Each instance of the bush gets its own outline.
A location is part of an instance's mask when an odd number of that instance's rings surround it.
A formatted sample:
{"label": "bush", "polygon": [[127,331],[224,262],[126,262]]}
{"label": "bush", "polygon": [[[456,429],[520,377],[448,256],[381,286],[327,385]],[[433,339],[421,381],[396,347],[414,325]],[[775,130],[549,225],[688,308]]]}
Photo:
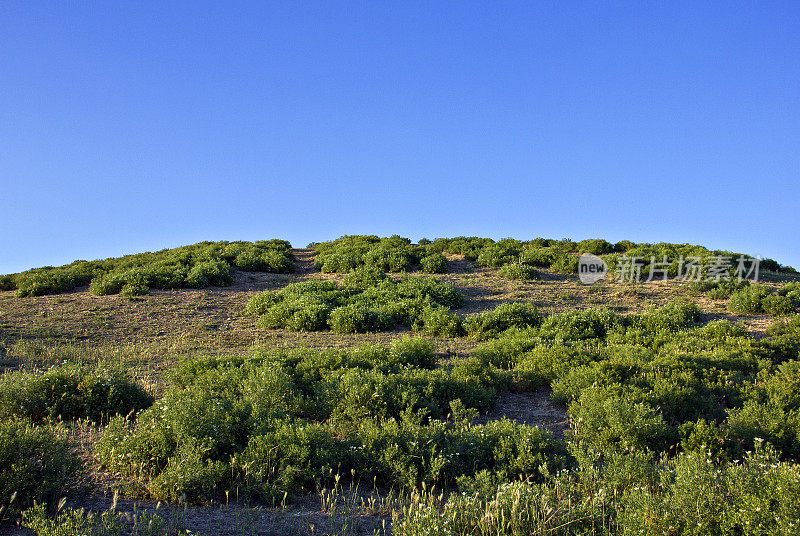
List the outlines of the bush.
{"label": "bush", "polygon": [[447,259],[442,253],[434,252],[423,257],[420,261],[421,266],[423,271],[429,273],[442,273],[446,272],[447,266]]}
{"label": "bush", "polygon": [[357,304],[346,305],[332,310],[328,319],[328,323],[332,331],[339,333],[362,333],[385,330],[393,323],[391,318],[380,310],[368,308]]}
{"label": "bush", "polygon": [[210,285],[217,286],[226,286],[231,284],[233,280],[230,274],[230,268],[228,264],[223,261],[210,261],[210,260],[195,264],[188,273],[186,280],[187,286],[194,288],[203,288]]}
{"label": "bush", "polygon": [[[267,328],[283,328],[298,331],[317,331],[329,326],[333,331],[341,333],[358,333],[388,330],[398,325],[414,326],[419,330],[425,330],[423,315],[428,314],[429,330],[445,330],[456,332],[460,321],[441,317],[435,320],[431,313],[424,312],[430,309],[457,306],[463,302],[463,297],[455,288],[432,277],[408,277],[397,282],[389,279],[383,271],[369,266],[363,266],[345,276],[344,285],[340,286],[334,281],[313,281],[291,284],[276,292],[264,292],[253,297],[248,303],[247,311],[261,316],[260,323]],[[439,327],[434,327],[434,322],[438,322]]]}
{"label": "bush", "polygon": [[789,315],[797,311],[797,300],[792,299],[790,296],[774,294],[771,294],[763,298],[762,305],[763,311],[768,314],[775,316]]}
{"label": "bush", "polygon": [[433,336],[452,337],[459,337],[466,333],[463,327],[463,322],[459,316],[442,307],[426,307],[416,319],[413,326],[414,330]]}
{"label": "bush", "polygon": [[494,244],[488,244],[483,247],[477,258],[477,264],[484,267],[491,268],[496,268],[512,262],[519,257],[522,252],[523,246],[520,241],[511,239],[504,239]]}
{"label": "bush", "polygon": [[436,363],[436,358],[433,345],[429,340],[405,336],[394,340],[390,343],[390,356],[393,362],[403,365],[409,365],[414,367],[433,368]]}
{"label": "bush", "polygon": [[96,261],[76,261],[66,266],[38,268],[12,276],[4,276],[3,281],[13,282],[18,297],[43,295],[69,291],[80,286],[91,284],[91,290],[98,295],[118,294],[125,288],[125,295],[132,296],[146,294],[145,288],[170,289],[184,287],[201,288],[210,285],[224,286],[233,282],[230,273],[232,266],[243,270],[288,273],[294,271],[294,260],[289,242],[280,240],[253,242],[203,242],[188,246],[151,253],[144,253]]}
{"label": "bush", "polygon": [[662,451],[676,439],[658,412],[644,404],[633,400],[631,396],[596,386],[585,388],[579,397],[570,404],[569,412],[575,425],[573,436],[577,443],[597,453],[625,452],[651,450]]}
{"label": "bush", "polygon": [[542,317],[535,306],[525,303],[506,303],[498,306],[493,310],[475,314],[467,317],[464,322],[464,326],[467,332],[474,337],[481,340],[496,336],[509,329],[516,328],[537,327],[542,321]]}
{"label": "bush", "polygon": [[16,278],[12,275],[2,275],[0,278],[0,291],[12,291],[17,289]]}
{"label": "bush", "polygon": [[395,235],[390,237],[380,238],[373,235],[343,236],[333,241],[314,244],[315,255],[314,264],[315,268],[324,272],[348,273],[361,267],[367,266],[387,272],[395,272],[408,271],[424,257],[429,254],[428,245],[413,246],[409,239]]}
{"label": "bush", "polygon": [[58,269],[40,269],[40,270],[17,275],[15,297],[23,297],[36,296],[66,292],[72,290],[83,282],[68,270]]}
{"label": "bush", "polygon": [[132,381],[124,372],[109,368],[91,368],[79,365],[67,364],[58,367],[54,367],[42,373],[9,372],[0,377],[0,417],[7,418],[15,416],[38,422],[44,419],[69,419],[88,418],[101,423],[117,413],[123,415],[148,407],[153,401],[152,397],[139,385]]}
{"label": "bush", "polygon": [[520,262],[524,264],[536,267],[549,267],[554,261],[557,253],[550,247],[529,246],[524,249],[520,257]]}
{"label": "bush", "polygon": [[137,277],[128,278],[126,283],[120,290],[120,294],[125,297],[133,297],[145,295],[149,293],[149,288],[146,279],[140,275]]}
{"label": "bush", "polygon": [[557,273],[566,274],[577,274],[577,271],[579,259],[577,256],[564,252],[559,252],[555,257],[550,267]]}
{"label": "bush", "polygon": [[[120,536],[125,534],[125,524],[123,515],[113,511],[107,511],[99,514],[88,512],[83,509],[67,508],[60,509],[54,519],[49,516],[45,504],[39,504],[22,512],[21,525],[33,531],[39,536]],[[156,532],[164,523],[158,516],[147,515],[147,534],[155,536]]]}
{"label": "bush", "polygon": [[124,275],[115,273],[96,278],[91,283],[91,290],[95,295],[102,296],[115,294],[119,293],[126,283]]}
{"label": "bush", "polygon": [[0,504],[8,511],[18,511],[31,506],[33,502],[53,504],[76,487],[76,476],[80,466],[80,461],[73,453],[61,430],[53,426],[35,426],[28,422],[13,418],[0,420]]}
{"label": "bush", "polygon": [[764,313],[777,316],[790,314],[795,312],[800,302],[792,291],[773,293],[768,289],[761,285],[752,285],[739,289],[732,293],[728,306],[729,309],[735,312],[743,314],[759,314]]}
{"label": "bush", "polygon": [[501,277],[512,280],[517,280],[530,281],[539,279],[539,275],[538,271],[531,267],[520,263],[512,263],[504,265],[500,270],[499,274]]}

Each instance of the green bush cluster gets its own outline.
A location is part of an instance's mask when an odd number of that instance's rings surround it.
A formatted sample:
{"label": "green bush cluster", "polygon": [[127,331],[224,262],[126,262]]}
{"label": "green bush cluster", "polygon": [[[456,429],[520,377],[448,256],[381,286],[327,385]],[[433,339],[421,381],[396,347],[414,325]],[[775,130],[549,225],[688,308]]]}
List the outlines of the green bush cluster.
{"label": "green bush cluster", "polygon": [[14,519],[12,514],[31,506],[34,501],[54,504],[69,491],[75,489],[80,462],[65,438],[64,430],[55,425],[34,425],[26,420],[5,417],[0,422],[0,512],[0,519]]}
{"label": "green bush cluster", "polygon": [[539,325],[542,321],[543,317],[534,305],[526,303],[504,303],[494,309],[468,316],[464,322],[464,327],[469,334],[480,340],[488,339],[513,328],[523,328]]}
{"label": "green bush cluster", "polygon": [[65,292],[84,285],[91,285],[91,291],[98,295],[121,294],[128,296],[139,296],[147,293],[149,289],[200,288],[211,286],[225,286],[232,283],[231,270],[289,273],[294,272],[294,259],[289,242],[275,239],[270,241],[243,242],[205,242],[183,247],[95,261],[76,261],[66,266],[37,268],[18,274],[3,276],[1,290],[14,290],[17,297],[35,296]]}
{"label": "green bush cluster", "polygon": [[779,536],[797,533],[800,516],[800,466],[780,460],[767,448],[758,448],[739,463],[719,463],[701,452],[682,454],[675,459],[656,464],[644,457],[632,455],[618,456],[601,467],[582,462],[577,470],[547,475],[544,482],[509,482],[466,494],[452,495],[442,506],[432,495],[417,499],[401,513],[394,514],[393,533],[399,536],[433,536],[472,535],[525,536],[533,534],[575,535],[580,534],[661,536],[666,534],[677,536],[704,535]]}
{"label": "green bush cluster", "polygon": [[387,347],[369,346],[350,350],[258,352],[246,357],[192,359],[183,361],[173,370],[170,389],[150,408],[139,413],[133,423],[123,417],[112,419],[97,446],[97,456],[105,466],[156,499],[203,501],[232,488],[266,502],[331,481],[334,474],[350,474],[386,485],[413,489],[423,483],[451,486],[484,470],[509,478],[537,474],[539,467],[562,468],[568,454],[543,431],[503,421],[480,426],[469,423],[475,415],[491,406],[498,390],[506,388],[509,377],[490,365],[469,360],[438,368],[431,343],[420,339],[402,338]]}
{"label": "green bush cluster", "polygon": [[732,311],[743,314],[768,314],[777,316],[795,313],[800,305],[800,294],[797,283],[786,285],[776,292],[763,285],[748,285],[732,292],[727,307]]}
{"label": "green bush cluster", "polygon": [[416,326],[420,331],[433,332],[438,330],[455,334],[460,331],[457,327],[443,329],[442,316],[448,316],[450,324],[459,324],[448,308],[461,306],[464,297],[455,288],[432,277],[406,277],[396,282],[386,276],[383,271],[374,267],[363,266],[348,274],[341,285],[334,281],[311,281],[291,284],[276,292],[268,291],[254,296],[248,303],[247,310],[252,314],[260,315],[260,324],[273,329],[287,329],[297,331],[317,331],[329,328],[338,333],[373,332],[389,330],[399,325]]}
{"label": "green bush cluster", "polygon": [[[508,238],[496,242],[492,239],[473,237],[457,237],[452,239],[440,238],[433,241],[430,246],[438,250],[455,254],[462,254],[468,260],[473,260],[483,267],[498,268],[511,264],[518,264],[541,268],[549,268],[558,273],[573,274],[577,272],[578,255],[582,253],[590,253],[601,256],[608,264],[611,271],[616,267],[620,256],[637,257],[637,263],[641,268],[642,277],[647,278],[655,267],[651,266],[652,260],[660,264],[666,256],[669,263],[667,270],[670,277],[677,277],[680,266],[678,261],[682,255],[686,261],[691,257],[698,257],[701,265],[716,256],[724,256],[735,261],[741,254],[719,250],[710,250],[701,246],[686,244],[659,243],[655,244],[633,242],[625,240],[612,244],[602,239],[589,239],[577,242],[567,239],[558,240],[539,238],[527,242]],[[788,272],[794,270],[789,267],[782,267],[773,261],[761,260],[761,269]],[[700,275],[705,277],[707,269],[703,268]],[[656,272],[652,272],[656,278],[660,275]]]}
{"label": "green bush cluster", "polygon": [[719,455],[729,459],[740,459],[743,452],[752,448],[757,437],[768,441],[784,457],[800,461],[800,399],[794,393],[800,381],[800,316],[794,316],[768,329],[766,337],[756,341],[741,327],[722,320],[699,326],[700,312],[692,302],[677,302],[625,318],[605,310],[571,311],[546,317],[539,322],[500,333],[499,337],[482,344],[471,353],[473,359],[510,372],[520,389],[550,384],[554,399],[568,405],[573,424],[572,442],[603,456],[613,452],[649,452],[674,453],[676,449],[693,449],[701,442],[717,449]]}
{"label": "green bush cluster", "polygon": [[109,417],[119,414],[123,415],[146,408],[153,402],[153,398],[137,383],[130,379],[128,375],[117,368],[107,367],[92,367],[75,364],[65,364],[40,372],[11,371],[0,376],[0,418],[22,417],[34,422],[45,420],[71,420],[85,418],[98,422],[106,421]]}
{"label": "green bush cluster", "polygon": [[426,273],[444,273],[447,268],[447,261],[442,253],[428,244],[412,245],[409,239],[396,235],[382,238],[372,235],[346,235],[332,241],[312,244],[315,252],[314,265],[317,270],[330,273],[347,273],[362,267],[374,268],[386,272],[405,272],[418,265]]}
{"label": "green bush cluster", "polygon": [[716,300],[722,300],[730,298],[733,293],[742,289],[750,285],[750,281],[745,279],[738,281],[736,278],[718,281],[709,280],[692,283],[692,288],[697,291],[705,293],[710,298]]}
{"label": "green bush cluster", "polygon": [[[442,506],[432,497],[413,504],[395,518],[393,530],[400,535],[435,534],[672,534],[679,535],[716,534],[779,535],[797,533],[800,506],[800,314],[776,322],[761,340],[752,339],[742,327],[723,320],[700,325],[699,309],[690,302],[676,302],[626,318],[604,310],[571,311],[545,318],[537,325],[508,330],[472,351],[471,360],[509,371],[518,387],[550,385],[555,400],[568,404],[572,425],[567,435],[575,463],[567,472],[545,473],[544,481],[514,483],[495,478],[491,473],[481,473],[461,482],[465,494],[454,495]],[[775,294],[787,295],[797,290],[787,285]]]}
{"label": "green bush cluster", "polygon": [[[100,512],[60,505],[54,515],[50,515],[50,505],[38,504],[23,511],[18,524],[32,531],[39,536],[188,536],[193,533],[186,529],[182,518],[167,516],[163,517],[152,510],[135,508],[133,512],[117,512],[114,504],[110,510]],[[156,505],[155,511],[160,507]]]}
{"label": "green bush cluster", "polygon": [[534,267],[517,262],[504,265],[499,271],[500,276],[507,279],[514,280],[530,281],[539,279],[539,273]]}

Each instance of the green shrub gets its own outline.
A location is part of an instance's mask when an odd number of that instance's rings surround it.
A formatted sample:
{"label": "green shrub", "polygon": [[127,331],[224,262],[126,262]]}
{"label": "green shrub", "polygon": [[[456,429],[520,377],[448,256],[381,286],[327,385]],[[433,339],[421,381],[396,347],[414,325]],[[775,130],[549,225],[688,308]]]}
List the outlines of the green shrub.
{"label": "green shrub", "polygon": [[732,293],[728,306],[729,309],[735,312],[746,314],[756,314],[763,312],[762,303],[764,298],[769,295],[769,291],[763,286],[752,285]]}
{"label": "green shrub", "polygon": [[363,266],[352,271],[345,276],[343,281],[345,286],[357,289],[364,290],[369,288],[378,286],[379,284],[387,279],[386,273],[378,268],[369,266]]}
{"label": "green shrub", "polygon": [[337,308],[332,311],[329,316],[328,323],[332,331],[339,333],[362,333],[376,331],[381,331],[390,326],[391,320],[388,316],[377,309],[372,309],[356,304],[353,304]]}
{"label": "green shrub", "polygon": [[202,503],[211,499],[217,487],[230,471],[221,461],[209,459],[210,445],[193,437],[188,437],[178,445],[174,454],[168,458],[166,465],[162,471],[148,484],[148,491],[153,496],[175,502]]}
{"label": "green shrub", "polygon": [[0,504],[6,512],[10,510],[15,512],[31,506],[33,502],[53,504],[77,486],[76,476],[80,466],[80,461],[73,452],[64,436],[63,430],[53,426],[37,426],[22,420],[11,418],[0,419]]}
{"label": "green shrub", "polygon": [[72,290],[83,282],[79,280],[70,271],[61,269],[41,269],[37,271],[19,274],[16,279],[16,284],[15,297],[21,297],[36,296],[66,292]]}
{"label": "green shrub", "polygon": [[210,285],[217,286],[226,286],[231,284],[233,280],[230,274],[230,269],[228,264],[223,261],[213,261],[209,260],[195,264],[188,273],[186,280],[187,286],[194,288],[203,288]]}
{"label": "green shrub", "polygon": [[577,273],[579,257],[565,252],[559,252],[555,257],[550,266],[555,272],[563,274],[575,274]]}
{"label": "green shrub", "polygon": [[[39,536],[120,536],[126,533],[126,529],[123,515],[113,511],[107,511],[98,514],[70,507],[59,509],[55,518],[49,517],[46,504],[38,504],[22,512],[21,526],[32,530]],[[160,517],[148,515],[147,532],[148,536],[155,536],[157,529],[163,525]]]}
{"label": "green shrub", "polygon": [[577,341],[591,339],[604,339],[607,333],[620,327],[622,322],[615,314],[605,309],[591,309],[589,310],[574,310],[547,317],[542,323],[539,332],[539,337],[554,340],[558,342],[569,341]]}
{"label": "green shrub", "polygon": [[732,293],[728,306],[729,309],[740,314],[757,314],[764,313],[778,316],[790,314],[795,312],[800,302],[790,291],[783,293],[773,293],[765,287],[760,285],[751,285],[740,289]]}
{"label": "green shrub", "polygon": [[149,293],[149,288],[144,277],[140,276],[133,278],[129,278],[125,284],[120,290],[120,294],[125,297],[132,297],[145,295]]}
{"label": "green shrub", "polygon": [[533,247],[529,246],[524,249],[520,257],[520,262],[524,264],[536,267],[550,267],[556,257],[556,253],[551,247]]}
{"label": "green shrub", "polygon": [[91,283],[91,291],[96,295],[100,296],[118,294],[125,285],[126,283],[124,275],[115,273],[96,278]]}
{"label": "green shrub", "polygon": [[750,281],[746,280],[738,281],[734,279],[729,279],[718,281],[702,281],[692,284],[693,288],[701,292],[707,292],[708,297],[715,300],[721,300],[730,298],[733,293],[750,285]]}
{"label": "green shrub", "polygon": [[499,274],[501,277],[512,280],[517,280],[530,281],[539,279],[539,275],[538,271],[531,267],[520,263],[509,263],[500,268]]}
{"label": "green shrub", "polygon": [[0,278],[0,291],[12,291],[17,289],[16,278],[12,275],[2,275]]}
{"label": "green shrub", "polygon": [[542,321],[542,317],[534,305],[525,303],[504,303],[492,310],[468,316],[463,323],[467,332],[474,337],[481,340],[496,336],[505,331],[512,328],[522,328],[538,326]]}
{"label": "green shrub", "polygon": [[420,338],[413,338],[405,336],[394,340],[390,344],[390,356],[393,362],[403,365],[426,368],[433,368],[436,363],[436,358],[433,345],[430,341]]}
{"label": "green shrub", "polygon": [[589,239],[578,242],[576,250],[581,253],[590,253],[596,255],[608,254],[615,251],[615,246],[603,239]]}
{"label": "green shrub", "polygon": [[241,474],[247,490],[255,498],[263,502],[274,504],[284,498],[285,494],[303,490],[313,490],[315,483],[329,478],[333,471],[347,472],[350,468],[348,444],[336,437],[327,427],[317,424],[308,424],[299,426],[283,425],[259,435],[251,437],[245,449],[237,459],[235,467]]}
{"label": "green shrub", "polygon": [[734,534],[751,536],[791,534],[795,532],[799,513],[798,500],[800,493],[800,467],[780,462],[760,448],[756,453],[749,455],[742,464],[729,464],[719,467],[704,453],[693,453],[679,456],[674,463],[660,470],[658,485],[651,488],[644,486],[632,489],[621,505],[619,523],[625,534],[661,535],[666,534]]}
{"label": "green shrub", "polygon": [[[398,325],[414,326],[419,330],[425,330],[423,317],[426,313],[431,323],[434,317],[424,311],[434,308],[457,306],[463,302],[463,297],[455,288],[432,277],[407,277],[396,282],[388,278],[384,272],[371,266],[363,266],[345,276],[344,285],[340,286],[334,281],[313,281],[291,284],[276,292],[265,292],[252,297],[246,309],[252,314],[261,315],[260,322],[264,327],[273,329],[282,328],[298,331],[312,331],[321,330],[328,326],[334,331],[341,333],[358,333],[388,330]],[[459,320],[438,318],[440,328],[430,324],[428,330],[457,330]]]}
{"label": "green shrub", "polygon": [[268,502],[282,495],[323,485],[333,471],[355,470],[360,477],[391,486],[417,486],[423,482],[454,486],[458,477],[486,469],[509,478],[535,473],[542,464],[552,468],[564,466],[565,452],[543,432],[507,422],[472,428],[465,419],[455,426],[442,421],[451,414],[464,419],[490,407],[498,390],[507,386],[506,376],[477,361],[459,363],[450,370],[435,367],[433,344],[421,339],[401,338],[388,348],[372,347],[339,351],[296,350],[286,353],[258,353],[246,358],[212,358],[184,360],[174,369],[170,387],[162,399],[130,421],[121,416],[113,418],[96,445],[96,456],[102,465],[151,497],[174,501],[205,502],[218,491],[239,487],[242,493]]}
{"label": "green shrub", "polygon": [[232,266],[243,270],[288,273],[294,271],[294,257],[289,243],[281,240],[253,242],[203,242],[189,246],[164,250],[153,253],[143,253],[98,261],[76,261],[66,266],[38,268],[14,275],[9,281],[14,281],[17,297],[42,295],[69,291],[80,286],[91,284],[91,290],[98,295],[118,294],[127,284],[126,295],[132,296],[144,294],[146,288],[170,289],[184,287],[201,288],[210,285],[225,286],[232,281],[230,273]]}
{"label": "green shrub", "polygon": [[477,258],[477,264],[484,267],[491,268],[496,268],[512,262],[519,257],[522,252],[523,246],[520,241],[512,239],[504,239],[496,243],[484,245]]}
{"label": "green shrub", "polygon": [[429,273],[444,273],[447,269],[447,260],[445,256],[438,252],[434,252],[423,257],[420,261],[421,266],[423,271]]}
{"label": "green shrub", "polygon": [[762,307],[765,313],[775,316],[789,315],[796,312],[798,301],[787,295],[771,294],[763,298]]}
{"label": "green shrub", "polygon": [[447,337],[459,337],[466,333],[463,327],[462,319],[457,315],[442,307],[426,307],[415,320],[413,328],[416,331],[422,332],[428,335]]}
{"label": "green shrub", "polygon": [[46,419],[59,419],[68,420],[87,418],[100,422],[116,414],[125,414],[148,407],[154,400],[140,385],[132,381],[125,373],[113,368],[93,368],[79,365],[67,364],[51,368],[43,373],[29,372],[9,372],[0,377],[0,417],[20,416],[37,422]]}
{"label": "green shrub", "polygon": [[570,404],[569,411],[574,424],[573,437],[577,443],[598,453],[615,452],[625,452],[649,450],[662,451],[676,439],[672,432],[657,411],[640,402],[635,402],[630,395],[605,388],[592,386],[583,390],[578,398]]}
{"label": "green shrub", "polygon": [[427,246],[413,246],[409,239],[395,235],[390,237],[380,238],[373,235],[343,236],[333,241],[314,244],[315,255],[314,264],[315,268],[324,272],[348,273],[363,266],[368,266],[387,272],[398,272],[410,270],[427,252]]}

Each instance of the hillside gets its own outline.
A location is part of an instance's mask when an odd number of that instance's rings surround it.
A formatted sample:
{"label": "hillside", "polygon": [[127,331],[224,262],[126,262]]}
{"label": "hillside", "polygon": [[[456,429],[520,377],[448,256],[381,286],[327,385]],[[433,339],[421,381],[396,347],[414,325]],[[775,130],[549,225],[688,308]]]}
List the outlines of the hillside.
{"label": "hillside", "polygon": [[[630,242],[456,238],[413,243],[402,237],[349,236],[299,249],[284,241],[204,243],[152,253],[38,269],[0,277],[0,418],[0,458],[10,469],[0,469],[0,493],[5,519],[15,519],[35,501],[53,503],[66,496],[65,512],[81,507],[104,513],[113,500],[119,513],[157,515],[166,524],[158,534],[304,533],[401,534],[663,534],[689,534],[692,523],[709,524],[699,533],[788,534],[800,514],[800,315],[800,274],[770,259],[761,260],[757,282],[734,272],[741,254],[682,244],[637,244]],[[580,253],[599,255],[610,269],[606,280],[584,286],[577,274]],[[642,282],[625,282],[621,265],[639,258]],[[680,279],[687,258],[699,259],[698,281]],[[721,257],[733,262],[727,270],[712,272]],[[45,519],[30,509],[26,519]]]}

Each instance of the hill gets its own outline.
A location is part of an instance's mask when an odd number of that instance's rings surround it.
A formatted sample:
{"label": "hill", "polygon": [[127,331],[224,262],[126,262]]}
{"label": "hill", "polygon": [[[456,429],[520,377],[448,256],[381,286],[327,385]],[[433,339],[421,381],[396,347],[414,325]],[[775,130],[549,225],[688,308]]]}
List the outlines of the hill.
{"label": "hill", "polygon": [[[800,373],[800,275],[770,259],[759,260],[757,281],[749,256],[684,244],[637,244],[629,242],[460,238],[412,241],[401,237],[347,236],[298,250],[283,240],[204,243],[151,253],[37,269],[0,278],[0,418],[0,460],[0,496],[8,520],[26,512],[27,523],[43,533],[47,518],[31,504],[69,499],[61,514],[82,506],[124,524],[158,515],[165,535],[181,526],[203,535],[242,531],[321,533],[474,534],[699,533],[763,534],[791,533],[800,500],[800,403],[796,394]],[[609,268],[605,280],[584,286],[577,274],[580,253],[597,254]],[[128,519],[106,512],[112,499]],[[98,523],[76,513],[75,523]]]}

